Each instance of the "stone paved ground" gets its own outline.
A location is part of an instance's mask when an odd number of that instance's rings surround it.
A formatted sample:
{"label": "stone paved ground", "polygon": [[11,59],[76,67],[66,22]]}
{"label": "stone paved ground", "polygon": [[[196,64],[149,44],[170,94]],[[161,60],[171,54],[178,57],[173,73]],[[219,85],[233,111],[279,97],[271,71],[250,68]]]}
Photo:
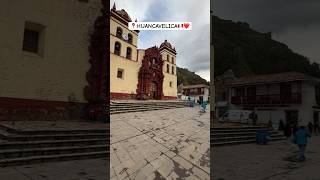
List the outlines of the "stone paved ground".
{"label": "stone paved ground", "polygon": [[306,154],[307,160],[304,162],[299,162],[295,159],[298,152],[298,148],[288,140],[284,141],[271,142],[269,145],[258,145],[254,144],[240,145],[221,147],[215,147],[213,151],[213,174],[214,180],[288,180],[320,180],[320,136],[315,137],[311,137]]}
{"label": "stone paved ground", "polygon": [[205,113],[199,113],[200,107],[182,108],[142,112],[119,114],[111,115],[111,143],[110,154],[111,168],[111,179],[134,179],[138,180],[151,179],[175,179],[179,178],[184,179],[209,179],[210,170],[210,147],[209,140],[210,136],[209,111]]}
{"label": "stone paved ground", "polygon": [[0,168],[0,179],[3,180],[105,180],[109,179],[109,175],[107,173],[107,159],[91,159],[89,160],[78,160],[72,161],[58,162],[38,164],[10,167]]}

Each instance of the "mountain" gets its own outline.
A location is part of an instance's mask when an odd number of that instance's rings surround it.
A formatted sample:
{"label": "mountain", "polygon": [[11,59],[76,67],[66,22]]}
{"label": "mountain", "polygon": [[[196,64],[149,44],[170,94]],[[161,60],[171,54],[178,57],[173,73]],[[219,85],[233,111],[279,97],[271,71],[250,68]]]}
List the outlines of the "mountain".
{"label": "mountain", "polygon": [[300,72],[318,77],[320,77],[320,73],[319,64],[310,62],[308,58],[292,51],[288,46],[272,39],[272,35],[270,32],[266,33],[261,33],[250,28],[249,24],[242,22],[234,22],[230,20],[224,20],[214,15],[212,19],[213,25],[213,39],[215,51],[215,69],[214,71],[215,75],[219,75],[229,69],[233,70],[236,76],[244,76],[258,74],[266,74],[290,71],[295,71]]}
{"label": "mountain", "polygon": [[210,85],[209,82],[202,78],[198,75],[193,72],[189,71],[188,69],[182,68],[177,67],[177,78],[178,84],[179,86],[182,82],[184,85],[188,85],[203,84]]}

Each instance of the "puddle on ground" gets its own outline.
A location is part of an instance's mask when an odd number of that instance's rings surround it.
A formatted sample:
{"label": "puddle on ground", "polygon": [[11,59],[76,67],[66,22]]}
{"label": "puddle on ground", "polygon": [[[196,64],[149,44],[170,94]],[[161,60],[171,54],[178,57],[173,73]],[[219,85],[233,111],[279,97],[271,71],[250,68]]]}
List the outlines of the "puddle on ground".
{"label": "puddle on ground", "polygon": [[200,166],[210,167],[210,149],[207,149],[206,153],[202,155],[202,156],[199,161],[200,161]]}

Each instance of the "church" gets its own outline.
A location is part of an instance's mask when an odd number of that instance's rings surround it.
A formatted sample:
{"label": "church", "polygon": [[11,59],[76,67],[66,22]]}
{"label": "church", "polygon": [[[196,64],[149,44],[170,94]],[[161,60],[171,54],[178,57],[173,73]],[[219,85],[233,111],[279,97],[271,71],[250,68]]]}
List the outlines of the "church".
{"label": "church", "polygon": [[177,99],[177,86],[176,57],[177,53],[175,49],[166,39],[159,47],[155,46],[145,49],[138,49],[137,44],[139,36],[139,31],[135,30],[129,30],[128,25],[132,20],[128,14],[124,9],[120,10],[116,9],[115,3],[110,11],[110,96],[111,100],[124,100],[131,99],[148,100],[152,99],[156,100]]}

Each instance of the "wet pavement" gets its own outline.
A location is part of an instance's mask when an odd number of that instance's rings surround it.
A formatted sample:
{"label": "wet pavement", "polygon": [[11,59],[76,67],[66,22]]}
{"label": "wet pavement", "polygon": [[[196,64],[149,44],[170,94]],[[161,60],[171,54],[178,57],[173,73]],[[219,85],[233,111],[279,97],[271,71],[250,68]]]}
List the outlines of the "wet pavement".
{"label": "wet pavement", "polygon": [[290,140],[277,141],[271,142],[267,145],[262,145],[250,144],[221,147],[213,147],[213,176],[213,180],[320,180],[320,136],[314,136],[309,139],[306,154],[306,161],[300,163],[297,158],[298,154],[298,149],[296,145],[292,144]]}
{"label": "wet pavement", "polygon": [[210,146],[209,142],[210,134],[210,123],[209,110],[205,113],[200,113],[200,107],[182,108],[143,112],[119,114],[111,115],[111,146],[110,150],[111,172],[111,179],[160,179],[209,179],[210,173]]}

